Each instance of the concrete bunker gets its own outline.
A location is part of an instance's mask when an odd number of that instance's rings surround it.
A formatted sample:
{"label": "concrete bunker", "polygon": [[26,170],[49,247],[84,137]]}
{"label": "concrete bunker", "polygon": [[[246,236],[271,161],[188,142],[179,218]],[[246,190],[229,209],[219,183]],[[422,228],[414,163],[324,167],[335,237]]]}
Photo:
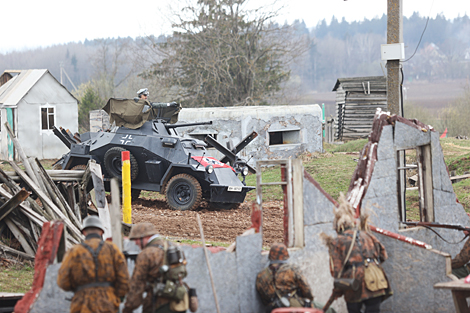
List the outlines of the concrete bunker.
{"label": "concrete bunker", "polygon": [[[419,227],[404,228],[402,224],[399,185],[399,151],[422,146],[428,162],[423,179],[428,184],[425,190],[432,201],[432,214],[429,206],[423,206],[423,217],[439,223],[468,224],[469,218],[461,205],[457,202],[444,161],[438,133],[420,122],[386,114],[377,110],[368,142],[361,153],[360,160],[352,178],[347,197],[358,211],[367,206],[376,214],[371,216],[374,233],[387,249],[389,257],[384,266],[395,294],[381,305],[382,312],[449,312],[454,310],[451,292],[433,288],[436,283],[456,278],[451,273],[450,265],[451,255],[457,254],[463,244],[449,246],[428,229]],[[292,235],[291,261],[302,269],[318,301],[326,303],[334,283],[329,271],[328,252],[319,237],[321,232],[333,235],[332,222],[333,218],[332,207],[337,204],[305,170],[301,168],[293,170],[292,187],[294,199],[292,223],[288,230]],[[238,237],[235,253],[220,251],[209,256],[221,310],[225,312],[262,312],[262,306],[255,289],[256,274],[267,264],[267,256],[262,251],[262,233]],[[216,312],[203,249],[183,246],[188,262],[188,284],[198,289],[200,304],[198,312]],[[48,312],[67,312],[69,303],[65,299],[71,295],[60,290],[55,283],[59,263],[49,266],[44,287],[30,312],[40,312],[47,303]],[[341,298],[332,305],[339,312],[347,312],[344,302]],[[460,239],[455,231],[442,229],[441,234],[447,238]]]}

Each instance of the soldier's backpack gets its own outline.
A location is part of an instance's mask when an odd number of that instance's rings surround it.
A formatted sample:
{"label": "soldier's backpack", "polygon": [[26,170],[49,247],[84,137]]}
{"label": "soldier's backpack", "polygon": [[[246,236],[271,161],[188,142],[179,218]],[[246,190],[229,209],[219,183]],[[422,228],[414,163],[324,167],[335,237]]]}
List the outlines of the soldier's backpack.
{"label": "soldier's backpack", "polygon": [[189,287],[182,281],[187,275],[186,264],[187,262],[183,252],[178,247],[173,245],[166,241],[164,241],[164,245],[155,245],[165,251],[165,257],[164,262],[160,269],[161,277],[153,286],[154,296],[167,298],[171,299],[170,304],[170,309],[174,311],[186,311],[189,307],[189,298],[188,293]]}

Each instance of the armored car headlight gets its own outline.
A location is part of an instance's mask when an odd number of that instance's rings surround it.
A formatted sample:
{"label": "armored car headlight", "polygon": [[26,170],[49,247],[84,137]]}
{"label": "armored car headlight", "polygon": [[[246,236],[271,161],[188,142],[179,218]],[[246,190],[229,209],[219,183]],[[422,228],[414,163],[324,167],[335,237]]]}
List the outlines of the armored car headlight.
{"label": "armored car headlight", "polygon": [[243,167],[241,172],[243,176],[247,176],[249,172],[249,171],[248,167],[244,166],[246,167]]}
{"label": "armored car headlight", "polygon": [[205,167],[206,172],[209,174],[211,174],[214,170],[214,169],[213,165],[209,165]]}

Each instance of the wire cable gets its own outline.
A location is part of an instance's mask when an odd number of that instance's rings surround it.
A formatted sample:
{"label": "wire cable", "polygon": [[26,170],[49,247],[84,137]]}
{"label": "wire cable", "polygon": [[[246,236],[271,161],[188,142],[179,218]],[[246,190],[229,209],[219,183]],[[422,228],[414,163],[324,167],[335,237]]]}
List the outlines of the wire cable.
{"label": "wire cable", "polygon": [[417,51],[422,39],[427,28],[431,13],[432,8],[434,1],[434,0],[433,1],[431,5],[430,13],[428,15],[426,23],[418,43],[414,52],[412,56],[401,63],[403,63],[408,61],[412,58],[413,58]]}

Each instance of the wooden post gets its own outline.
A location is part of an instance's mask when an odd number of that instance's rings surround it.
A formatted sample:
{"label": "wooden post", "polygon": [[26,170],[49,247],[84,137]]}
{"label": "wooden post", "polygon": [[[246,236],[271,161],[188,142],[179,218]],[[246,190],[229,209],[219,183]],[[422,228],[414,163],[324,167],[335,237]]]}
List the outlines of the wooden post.
{"label": "wooden post", "polygon": [[111,238],[111,226],[108,205],[105,195],[104,183],[102,179],[102,175],[101,166],[95,162],[91,160],[88,164],[90,170],[94,188],[95,192],[96,202],[99,216],[103,223],[105,230],[103,237],[104,239]]}
{"label": "wooden post", "polygon": [[110,214],[111,224],[112,240],[117,246],[122,251],[122,227],[120,219],[121,210],[120,209],[120,198],[119,185],[117,179],[113,178],[111,181],[111,197]]}
{"label": "wooden post", "polygon": [[207,265],[208,267],[211,284],[215,301],[217,313],[220,313],[220,310],[216,293],[215,285],[214,282],[208,254],[207,249],[205,243],[205,241],[203,229],[199,214],[197,214],[197,220],[200,230],[201,237],[204,251]]}
{"label": "wooden post", "polygon": [[3,204],[0,208],[0,221],[4,218],[14,209],[27,198],[30,194],[30,192],[26,191],[23,187],[23,189]]}
{"label": "wooden post", "polygon": [[301,159],[295,159],[292,161],[293,173],[293,195],[294,217],[294,247],[304,247],[304,225],[303,202],[303,172],[304,172]]}
{"label": "wooden post", "polygon": [[294,212],[293,197],[292,174],[292,161],[289,157],[286,164],[286,180],[287,184],[286,189],[287,193],[286,195],[287,199],[288,211],[288,227],[287,232],[288,230],[288,247],[293,247],[294,245]]}
{"label": "wooden post", "polygon": [[33,249],[32,249],[23,235],[16,225],[14,224],[10,218],[7,218],[4,220],[11,231],[14,235],[15,237],[20,243],[24,250],[29,256],[34,257],[35,253]]}
{"label": "wooden post", "polygon": [[[391,114],[404,115],[401,111],[400,82],[401,84],[400,71],[400,60],[387,60],[387,96],[388,110]],[[403,42],[403,35],[402,4],[403,0],[387,0],[387,44],[399,43]]]}
{"label": "wooden post", "polygon": [[25,166],[26,171],[36,185],[38,185],[39,184],[37,179],[31,166],[28,161],[27,157],[22,148],[18,140],[14,134],[7,121],[6,123],[5,121],[5,127],[7,130],[13,142],[15,147],[19,154],[24,166]]}

